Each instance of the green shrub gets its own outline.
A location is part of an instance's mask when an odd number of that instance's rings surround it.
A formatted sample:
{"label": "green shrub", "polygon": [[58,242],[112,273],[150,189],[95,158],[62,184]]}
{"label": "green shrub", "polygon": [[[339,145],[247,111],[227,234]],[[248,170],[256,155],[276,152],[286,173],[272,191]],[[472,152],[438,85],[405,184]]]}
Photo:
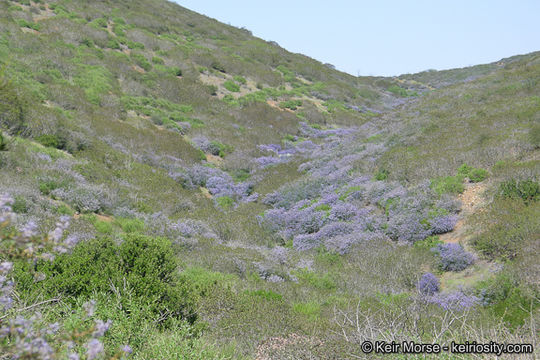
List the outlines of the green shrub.
{"label": "green shrub", "polygon": [[96,18],[91,24],[98,28],[107,28],[108,24],[108,23],[107,19],[103,18]]}
{"label": "green shrub", "polygon": [[466,164],[464,164],[458,168],[458,175],[464,177],[468,177],[470,181],[474,183],[483,181],[484,180],[488,177],[488,173],[487,170],[479,168],[475,168],[470,166]]}
{"label": "green shrub", "polygon": [[26,213],[28,211],[28,207],[27,202],[25,198],[21,196],[16,196],[14,200],[15,200],[12,206],[13,213],[14,212],[18,214]]}
{"label": "green shrub", "polygon": [[30,22],[23,19],[20,19],[16,21],[20,27],[23,27],[32,29],[36,31],[40,31],[40,27],[38,23]]}
{"label": "green shrub", "polygon": [[234,82],[230,80],[226,80],[223,85],[228,91],[235,92],[239,92],[240,90],[240,89],[239,85]]}
{"label": "green shrub", "polygon": [[287,100],[289,101],[284,101],[279,104],[280,108],[286,109],[285,108],[292,110],[297,110],[297,108],[302,106],[303,102],[300,100]]}
{"label": "green shrub", "polygon": [[377,172],[374,177],[376,181],[383,181],[387,179],[389,174],[389,173],[387,170],[383,169]]}
{"label": "green shrub", "polygon": [[245,85],[247,82],[245,78],[241,76],[238,75],[233,77],[234,81],[235,81],[240,84]]}
{"label": "green shrub", "polygon": [[25,128],[25,119],[27,107],[28,105],[25,99],[21,97],[12,81],[5,76],[5,67],[0,70],[0,128],[6,129],[12,133],[17,133],[23,131]]}
{"label": "green shrub", "polygon": [[436,193],[441,194],[447,193],[452,194],[458,194],[462,193],[465,189],[463,182],[463,177],[459,175],[457,176],[450,176],[437,178],[432,180],[431,185],[432,188]]}
{"label": "green shrub", "polygon": [[540,185],[538,182],[531,179],[525,180],[516,180],[512,179],[504,182],[499,185],[499,195],[503,197],[517,199],[521,199],[527,203],[531,202],[536,201],[540,198]]}
{"label": "green shrub", "polygon": [[151,64],[146,58],[144,55],[135,53],[133,53],[132,52],[131,57],[135,62],[136,64],[146,71],[150,71],[152,69],[152,65]]}
{"label": "green shrub", "polygon": [[234,206],[234,201],[231,197],[227,196],[221,196],[223,197],[218,197],[216,200],[219,206],[224,209],[228,209]]}
{"label": "green shrub", "polygon": [[326,273],[324,274],[320,274],[310,271],[306,269],[302,269],[295,272],[295,274],[298,278],[301,283],[307,284],[317,289],[324,290],[333,290],[336,288],[336,284],[334,280],[330,275]]}
{"label": "green shrub", "polygon": [[113,230],[113,226],[111,222],[110,222],[98,220],[94,223],[95,230],[102,234],[112,234]]}
{"label": "green shrub", "polygon": [[35,140],[41,144],[46,147],[50,147],[60,149],[64,148],[65,144],[65,140],[61,137],[57,135],[51,134],[44,134],[44,135],[37,136]]}
{"label": "green shrub", "polygon": [[[29,292],[36,291],[46,294],[51,297],[60,295],[69,303],[74,303],[77,298],[90,298],[100,293],[114,295],[113,288],[120,289],[130,296],[117,297],[120,308],[135,299],[156,317],[161,317],[163,321],[184,316],[193,321],[194,315],[190,306],[186,285],[176,275],[177,264],[169,240],[162,238],[153,238],[141,235],[130,234],[125,236],[121,244],[117,245],[114,240],[107,238],[96,239],[79,243],[70,254],[57,255],[53,261],[40,261],[35,266],[35,270],[46,275],[46,279],[36,285],[32,281],[19,281],[18,285],[22,287],[21,291]],[[27,265],[17,273],[24,274],[23,280],[29,270]]]}
{"label": "green shrub", "polygon": [[439,241],[439,236],[430,236],[425,239],[420,241],[416,241],[413,246],[416,248],[428,250],[438,245],[443,243],[440,239]]}
{"label": "green shrub", "polygon": [[161,65],[165,63],[164,61],[165,60],[159,57],[155,56],[153,57],[152,58],[152,63],[157,64],[161,64]]}

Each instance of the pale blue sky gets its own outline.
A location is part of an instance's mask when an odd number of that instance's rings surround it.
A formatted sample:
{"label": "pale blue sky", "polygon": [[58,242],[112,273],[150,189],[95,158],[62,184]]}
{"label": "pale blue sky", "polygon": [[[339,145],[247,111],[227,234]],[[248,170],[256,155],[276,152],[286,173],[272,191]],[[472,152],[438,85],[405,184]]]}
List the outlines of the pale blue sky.
{"label": "pale blue sky", "polygon": [[285,0],[262,1],[246,0],[175,0],[179,5],[237,27],[245,27],[261,38],[278,42],[281,46],[292,52],[302,53],[320,61],[333,64],[340,70],[356,75],[395,75],[431,69],[447,69],[491,62],[510,56],[540,50],[540,0],[516,0],[512,1],[490,0],[417,0],[413,1],[393,0],[335,0],[331,1]]}

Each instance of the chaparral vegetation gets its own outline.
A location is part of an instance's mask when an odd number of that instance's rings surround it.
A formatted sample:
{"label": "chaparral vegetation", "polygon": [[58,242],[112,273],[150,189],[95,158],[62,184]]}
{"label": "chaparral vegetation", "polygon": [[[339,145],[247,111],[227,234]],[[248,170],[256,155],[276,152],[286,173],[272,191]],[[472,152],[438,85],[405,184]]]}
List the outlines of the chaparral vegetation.
{"label": "chaparral vegetation", "polygon": [[[248,30],[225,25],[164,0],[5,0],[0,3],[0,359],[351,359],[364,357],[360,347],[365,340],[408,341],[445,344],[464,342],[532,343],[536,352],[507,358],[538,358],[540,306],[540,52],[517,56],[491,64],[391,77],[356,77],[253,36]],[[461,355],[462,359],[477,359],[481,355]],[[449,353],[435,358],[454,359]]]}

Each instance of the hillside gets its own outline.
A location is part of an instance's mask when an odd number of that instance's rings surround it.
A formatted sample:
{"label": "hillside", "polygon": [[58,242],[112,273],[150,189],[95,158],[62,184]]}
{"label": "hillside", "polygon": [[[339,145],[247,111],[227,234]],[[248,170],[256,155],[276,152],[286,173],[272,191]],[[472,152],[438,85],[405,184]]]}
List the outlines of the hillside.
{"label": "hillside", "polygon": [[[447,344],[453,341],[532,343],[536,352],[507,358],[533,359],[538,354],[540,201],[540,52],[512,57],[495,63],[445,71],[431,71],[394,77],[355,77],[252,36],[248,30],[225,25],[164,0],[118,1],[0,1],[0,358],[117,359],[345,359],[366,357],[359,346],[366,340],[412,341]],[[433,358],[479,358],[445,353]]]}

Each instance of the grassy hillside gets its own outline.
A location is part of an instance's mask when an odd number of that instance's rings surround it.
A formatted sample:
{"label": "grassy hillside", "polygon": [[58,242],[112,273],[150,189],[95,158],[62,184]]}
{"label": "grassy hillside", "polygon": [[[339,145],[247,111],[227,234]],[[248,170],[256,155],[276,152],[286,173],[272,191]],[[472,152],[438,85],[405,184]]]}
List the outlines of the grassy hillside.
{"label": "grassy hillside", "polygon": [[[124,1],[1,1],[0,6],[0,347],[0,358],[271,359],[343,359],[363,357],[360,345],[366,340],[435,342],[445,344],[455,341],[531,343],[537,347],[540,210],[540,52],[517,56],[496,63],[438,72],[430,71],[393,78],[352,76],[253,36],[248,30],[228,26],[163,0]],[[435,358],[457,358],[450,353]]]}

